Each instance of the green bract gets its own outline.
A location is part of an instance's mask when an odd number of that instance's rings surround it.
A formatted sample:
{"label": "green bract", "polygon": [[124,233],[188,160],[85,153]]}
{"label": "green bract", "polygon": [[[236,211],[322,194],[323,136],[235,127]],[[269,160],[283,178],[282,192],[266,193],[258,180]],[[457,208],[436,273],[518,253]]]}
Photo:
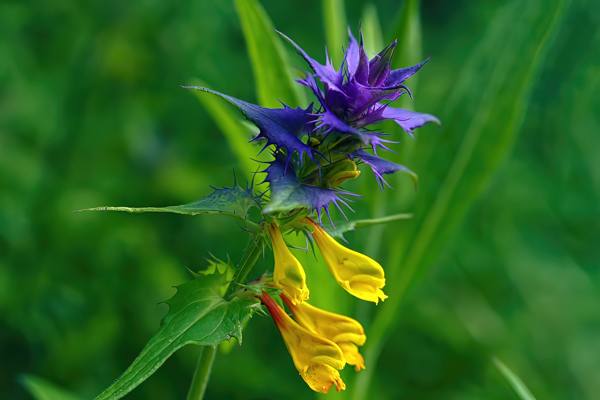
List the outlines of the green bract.
{"label": "green bract", "polygon": [[97,400],[122,398],[156,371],[175,351],[188,344],[215,346],[228,339],[235,338],[241,343],[243,326],[256,310],[259,304],[258,300],[253,296],[235,296],[229,300],[225,299],[222,294],[228,285],[227,273],[220,273],[216,267],[210,274],[200,274],[194,279],[177,287],[177,292],[167,303],[170,308],[163,321],[161,328],[148,343],[126,371],[110,386],[95,398]]}

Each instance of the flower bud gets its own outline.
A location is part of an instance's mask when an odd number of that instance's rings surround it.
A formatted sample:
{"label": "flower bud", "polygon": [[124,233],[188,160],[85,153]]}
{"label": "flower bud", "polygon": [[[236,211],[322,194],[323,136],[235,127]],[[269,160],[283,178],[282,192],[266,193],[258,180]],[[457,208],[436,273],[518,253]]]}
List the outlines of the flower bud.
{"label": "flower bud", "polygon": [[306,284],[306,276],[303,268],[299,261],[294,256],[288,248],[277,225],[273,224],[268,226],[268,230],[272,243],[274,258],[274,264],[273,278],[274,284],[284,292],[291,300],[294,304],[301,303],[309,298],[309,290]]}

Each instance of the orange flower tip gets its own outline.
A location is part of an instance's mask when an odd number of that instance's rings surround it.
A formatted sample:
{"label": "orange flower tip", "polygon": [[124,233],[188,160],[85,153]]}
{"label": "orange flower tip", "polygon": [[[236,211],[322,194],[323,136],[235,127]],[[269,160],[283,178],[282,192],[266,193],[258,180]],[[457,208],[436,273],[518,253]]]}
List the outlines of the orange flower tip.
{"label": "orange flower tip", "polygon": [[366,367],[364,363],[359,363],[361,364],[357,364],[354,366],[355,372],[359,372],[366,369]]}

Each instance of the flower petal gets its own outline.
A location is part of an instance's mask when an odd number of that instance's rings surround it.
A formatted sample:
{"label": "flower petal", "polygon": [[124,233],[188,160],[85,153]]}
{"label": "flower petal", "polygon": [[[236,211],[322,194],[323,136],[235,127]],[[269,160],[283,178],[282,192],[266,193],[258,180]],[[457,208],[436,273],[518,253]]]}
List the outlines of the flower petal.
{"label": "flower petal", "polygon": [[343,74],[335,69],[331,63],[330,59],[328,57],[325,65],[321,64],[307,54],[299,45],[286,35],[280,32],[278,32],[282,37],[288,41],[305,60],[321,81],[333,88],[337,88],[342,84],[343,78]]}
{"label": "flower petal", "polygon": [[383,119],[391,119],[401,126],[405,132],[412,134],[413,130],[424,125],[429,122],[433,122],[440,125],[439,119],[432,115],[407,110],[398,108],[387,107],[382,110],[381,117]]}
{"label": "flower petal", "polygon": [[377,303],[386,299],[387,297],[382,290],[385,285],[385,275],[382,266],[374,260],[367,256],[345,247],[340,244],[334,239],[320,226],[313,221],[307,218],[306,220],[313,228],[313,237],[332,274],[335,278],[340,286],[349,293],[360,299]]}
{"label": "flower petal", "polygon": [[344,356],[340,348],[334,342],[303,327],[296,322],[267,294],[263,292],[261,299],[278,327],[294,363],[301,376],[312,390],[323,393],[327,393],[333,384],[338,391],[345,390],[345,385],[337,371],[343,369],[346,363]]}
{"label": "flower petal", "polygon": [[339,346],[343,353],[347,363],[354,366],[358,370],[364,369],[364,360],[358,351],[358,346],[362,346],[366,340],[364,329],[358,321],[344,315],[334,313],[320,309],[306,302],[299,304],[295,304],[286,296],[282,294],[281,298],[292,313],[296,321],[302,326],[312,331],[333,341]]}
{"label": "flower petal", "polygon": [[429,57],[420,63],[413,66],[391,70],[385,82],[384,86],[397,86],[401,84],[406,80],[419,71],[429,60]]}
{"label": "flower petal", "polygon": [[291,252],[287,246],[279,229],[276,224],[270,224],[267,229],[272,242],[274,261],[273,282],[278,287],[286,294],[293,304],[297,304],[301,303],[309,298],[309,290],[306,284],[306,274],[301,264]]}
{"label": "flower petal", "polygon": [[407,173],[416,181],[418,176],[408,168],[404,166],[368,153],[362,149],[354,153],[354,156],[361,160],[370,167],[376,178],[380,187],[389,186],[382,175],[391,174],[400,171]]}
{"label": "flower petal", "polygon": [[259,128],[259,134],[252,140],[262,139],[266,139],[266,143],[265,147],[272,144],[281,149],[285,149],[289,158],[293,153],[297,153],[301,159],[306,153],[311,159],[313,155],[311,147],[302,142],[299,137],[304,132],[308,130],[310,125],[312,106],[310,106],[306,109],[298,108],[291,108],[285,105],[283,108],[265,108],[204,87],[190,86],[190,88],[207,92],[219,96],[239,108],[245,116]]}

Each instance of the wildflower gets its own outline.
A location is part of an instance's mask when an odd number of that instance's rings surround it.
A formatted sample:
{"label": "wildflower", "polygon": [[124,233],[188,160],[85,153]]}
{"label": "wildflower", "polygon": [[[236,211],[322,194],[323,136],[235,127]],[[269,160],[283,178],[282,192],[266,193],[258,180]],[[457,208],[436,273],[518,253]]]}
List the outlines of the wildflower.
{"label": "wildflower", "polygon": [[384,271],[380,264],[369,257],[343,246],[336,241],[320,226],[310,219],[306,218],[306,222],[313,227],[313,237],[332,274],[333,274],[339,285],[351,294],[360,299],[377,303],[384,300],[388,297],[381,290],[385,285]]}
{"label": "wildflower", "polygon": [[337,188],[345,181],[358,176],[357,163],[363,163],[370,167],[381,187],[386,185],[383,175],[401,171],[415,175],[404,166],[390,162],[376,154],[378,149],[389,150],[388,144],[394,143],[371,126],[383,120],[392,120],[411,136],[414,130],[430,122],[439,123],[438,119],[432,115],[392,107],[391,102],[410,92],[405,82],[422,68],[426,61],[406,68],[391,69],[391,60],[398,42],[393,42],[371,59],[367,57],[362,41],[357,41],[350,31],[349,44],[340,67],[336,69],[329,58],[322,64],[312,58],[290,38],[282,34],[305,60],[312,71],[297,82],[311,90],[317,100],[316,106],[292,108],[284,104],[281,108],[265,108],[210,89],[199,87],[189,87],[217,95],[234,105],[260,130],[254,140],[264,142],[263,150],[270,146],[274,156],[264,171],[267,175],[265,180],[270,183],[270,201],[262,211],[266,214],[302,209],[317,213],[320,222],[322,210],[328,215],[332,205],[341,210],[340,205],[347,205],[343,196],[352,194]]}
{"label": "wildflower", "polygon": [[309,290],[306,284],[306,276],[303,268],[299,261],[294,256],[288,248],[284,241],[281,233],[276,224],[269,224],[268,229],[269,235],[272,241],[274,257],[274,265],[273,280],[276,286],[289,296],[293,304],[301,303],[309,298]]}
{"label": "wildflower", "polygon": [[364,359],[358,350],[358,346],[362,346],[366,340],[364,329],[358,321],[346,316],[326,311],[313,306],[306,302],[299,304],[293,304],[287,296],[281,293],[281,298],[293,314],[296,321],[304,327],[318,334],[331,340],[339,346],[347,363],[354,366],[357,372],[365,368]]}
{"label": "wildflower", "polygon": [[263,292],[261,299],[271,315],[282,336],[294,363],[301,376],[311,389],[317,392],[327,393],[333,384],[338,391],[345,390],[345,384],[341,378],[338,371],[344,368],[346,362],[342,351],[334,342],[303,327],[296,322],[267,294]]}

